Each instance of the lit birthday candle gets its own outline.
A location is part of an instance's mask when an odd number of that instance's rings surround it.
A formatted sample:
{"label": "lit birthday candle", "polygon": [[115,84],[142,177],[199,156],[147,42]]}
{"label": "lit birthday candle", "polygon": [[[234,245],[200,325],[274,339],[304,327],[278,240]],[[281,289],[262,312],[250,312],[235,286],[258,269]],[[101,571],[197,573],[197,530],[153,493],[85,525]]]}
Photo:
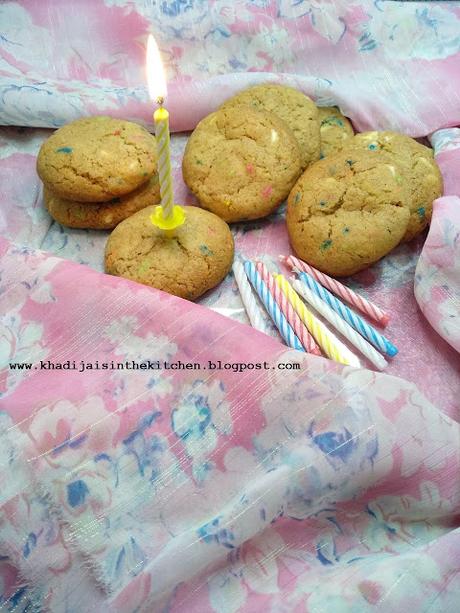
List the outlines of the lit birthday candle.
{"label": "lit birthday candle", "polygon": [[185,219],[185,212],[183,207],[174,204],[174,198],[170,154],[169,113],[163,105],[167,94],[167,89],[164,71],[158,47],[153,36],[149,35],[147,47],[147,78],[150,97],[160,106],[153,115],[158,153],[158,170],[161,199],[161,205],[157,206],[150,218],[153,224],[163,230],[172,230],[183,224]]}

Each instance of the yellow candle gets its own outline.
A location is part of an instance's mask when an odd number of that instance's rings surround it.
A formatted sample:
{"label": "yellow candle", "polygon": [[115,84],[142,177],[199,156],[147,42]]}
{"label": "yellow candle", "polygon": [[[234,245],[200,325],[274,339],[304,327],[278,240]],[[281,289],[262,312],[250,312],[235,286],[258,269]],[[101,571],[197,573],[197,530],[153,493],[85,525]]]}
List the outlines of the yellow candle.
{"label": "yellow candle", "polygon": [[170,149],[169,120],[169,112],[161,106],[154,112],[155,134],[157,142],[158,158],[158,170],[160,187],[161,201],[161,205],[163,209],[163,217],[167,218],[171,216],[173,210],[174,202],[172,180],[171,172]]}
{"label": "yellow candle", "polygon": [[185,212],[183,208],[174,204],[174,198],[170,154],[169,113],[163,105],[167,90],[165,76],[158,47],[153,36],[149,35],[147,47],[147,75],[150,97],[160,105],[154,114],[155,134],[157,143],[158,157],[158,170],[161,199],[161,205],[157,206],[150,218],[154,225],[164,230],[172,230],[184,223],[185,217]]}
{"label": "yellow candle", "polygon": [[295,290],[291,286],[286,278],[278,273],[275,277],[276,282],[280,287],[312,335],[328,357],[333,360],[340,363],[350,365],[357,365],[347,356],[346,356],[329,332],[325,325],[314,316],[307,308]]}

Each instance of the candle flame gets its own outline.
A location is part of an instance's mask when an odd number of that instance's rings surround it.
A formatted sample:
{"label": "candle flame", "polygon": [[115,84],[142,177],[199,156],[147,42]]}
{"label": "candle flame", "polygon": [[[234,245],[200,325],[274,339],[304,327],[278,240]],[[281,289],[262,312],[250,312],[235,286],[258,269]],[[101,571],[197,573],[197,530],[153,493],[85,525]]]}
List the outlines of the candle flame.
{"label": "candle flame", "polygon": [[159,49],[154,37],[150,34],[148,38],[147,49],[147,55],[146,64],[148,88],[151,99],[156,100],[161,106],[167,93],[166,79]]}

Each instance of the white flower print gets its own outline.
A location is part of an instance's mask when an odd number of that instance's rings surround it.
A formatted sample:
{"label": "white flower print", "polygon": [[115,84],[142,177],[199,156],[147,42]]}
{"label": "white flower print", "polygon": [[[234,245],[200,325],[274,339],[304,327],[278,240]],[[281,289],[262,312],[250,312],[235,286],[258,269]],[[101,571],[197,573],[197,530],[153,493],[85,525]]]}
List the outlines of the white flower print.
{"label": "white flower print", "polygon": [[222,384],[215,380],[209,386],[200,380],[196,380],[192,386],[192,390],[179,404],[177,408],[173,410],[171,417],[173,430],[180,439],[186,450],[187,454],[192,460],[194,477],[199,481],[204,480],[210,467],[207,462],[208,455],[215,449],[219,435],[229,435],[232,430],[232,424],[229,405],[225,398],[225,390]]}

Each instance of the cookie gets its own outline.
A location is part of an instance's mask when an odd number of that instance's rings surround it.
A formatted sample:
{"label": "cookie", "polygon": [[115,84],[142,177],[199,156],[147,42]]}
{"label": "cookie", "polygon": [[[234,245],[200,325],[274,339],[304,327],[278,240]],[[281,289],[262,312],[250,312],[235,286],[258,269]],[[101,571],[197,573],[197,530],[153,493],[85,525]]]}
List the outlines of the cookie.
{"label": "cookie", "polygon": [[301,92],[293,88],[275,84],[263,84],[241,91],[223,104],[221,108],[234,108],[243,105],[247,105],[257,110],[272,112],[285,121],[292,131],[300,146],[302,170],[320,158],[320,136],[318,110],[312,100]]}
{"label": "cookie", "polygon": [[273,114],[246,107],[222,109],[208,116],[199,123],[187,143],[182,166],[184,181],[199,200],[202,206],[229,222],[257,219],[268,215],[276,209],[286,197],[301,172],[300,154],[295,137],[283,121]]}
{"label": "cookie", "polygon": [[234,252],[233,237],[227,224],[217,216],[197,207],[184,206],[186,218],[184,224],[175,230],[175,237],[168,237],[151,223],[150,217],[155,207],[151,206],[143,209],[120,223],[109,236],[105,250],[105,269],[107,273],[124,277],[145,284],[186,299],[193,300],[221,282],[231,268]]}
{"label": "cookie", "polygon": [[104,203],[84,203],[62,199],[45,186],[44,191],[44,203],[51,217],[61,225],[73,228],[92,229],[112,229],[123,220],[147,206],[157,204],[161,202],[158,176],[156,173],[145,183],[129,194]]}
{"label": "cookie", "polygon": [[423,231],[430,221],[432,213],[432,202],[443,194],[443,182],[441,173],[434,159],[433,150],[419,143],[410,137],[402,134],[388,131],[377,132],[373,131],[358,134],[352,139],[345,142],[344,148],[348,151],[357,148],[367,151],[386,151],[401,167],[404,180],[408,185],[410,192],[410,206],[411,214],[407,230],[402,240],[407,242]]}
{"label": "cookie", "polygon": [[79,202],[106,202],[130,193],[148,180],[153,174],[156,168],[156,140],[144,128],[134,123],[105,116],[97,116],[77,120],[60,128],[42,144],[37,160],[37,171],[41,179],[54,193],[62,198]]}
{"label": "cookie", "polygon": [[335,276],[346,276],[364,269],[384,256],[400,242],[406,231],[410,215],[408,204],[409,194],[400,173],[400,169],[389,155],[383,152],[376,152],[371,156],[362,151],[355,150],[351,152],[340,152],[327,157],[306,170],[296,183],[289,196],[287,210],[287,227],[292,247],[299,257],[322,271]]}
{"label": "cookie", "polygon": [[341,113],[337,107],[318,107],[320,126],[321,148],[321,158],[341,150],[348,139],[354,136],[353,128],[349,120]]}

